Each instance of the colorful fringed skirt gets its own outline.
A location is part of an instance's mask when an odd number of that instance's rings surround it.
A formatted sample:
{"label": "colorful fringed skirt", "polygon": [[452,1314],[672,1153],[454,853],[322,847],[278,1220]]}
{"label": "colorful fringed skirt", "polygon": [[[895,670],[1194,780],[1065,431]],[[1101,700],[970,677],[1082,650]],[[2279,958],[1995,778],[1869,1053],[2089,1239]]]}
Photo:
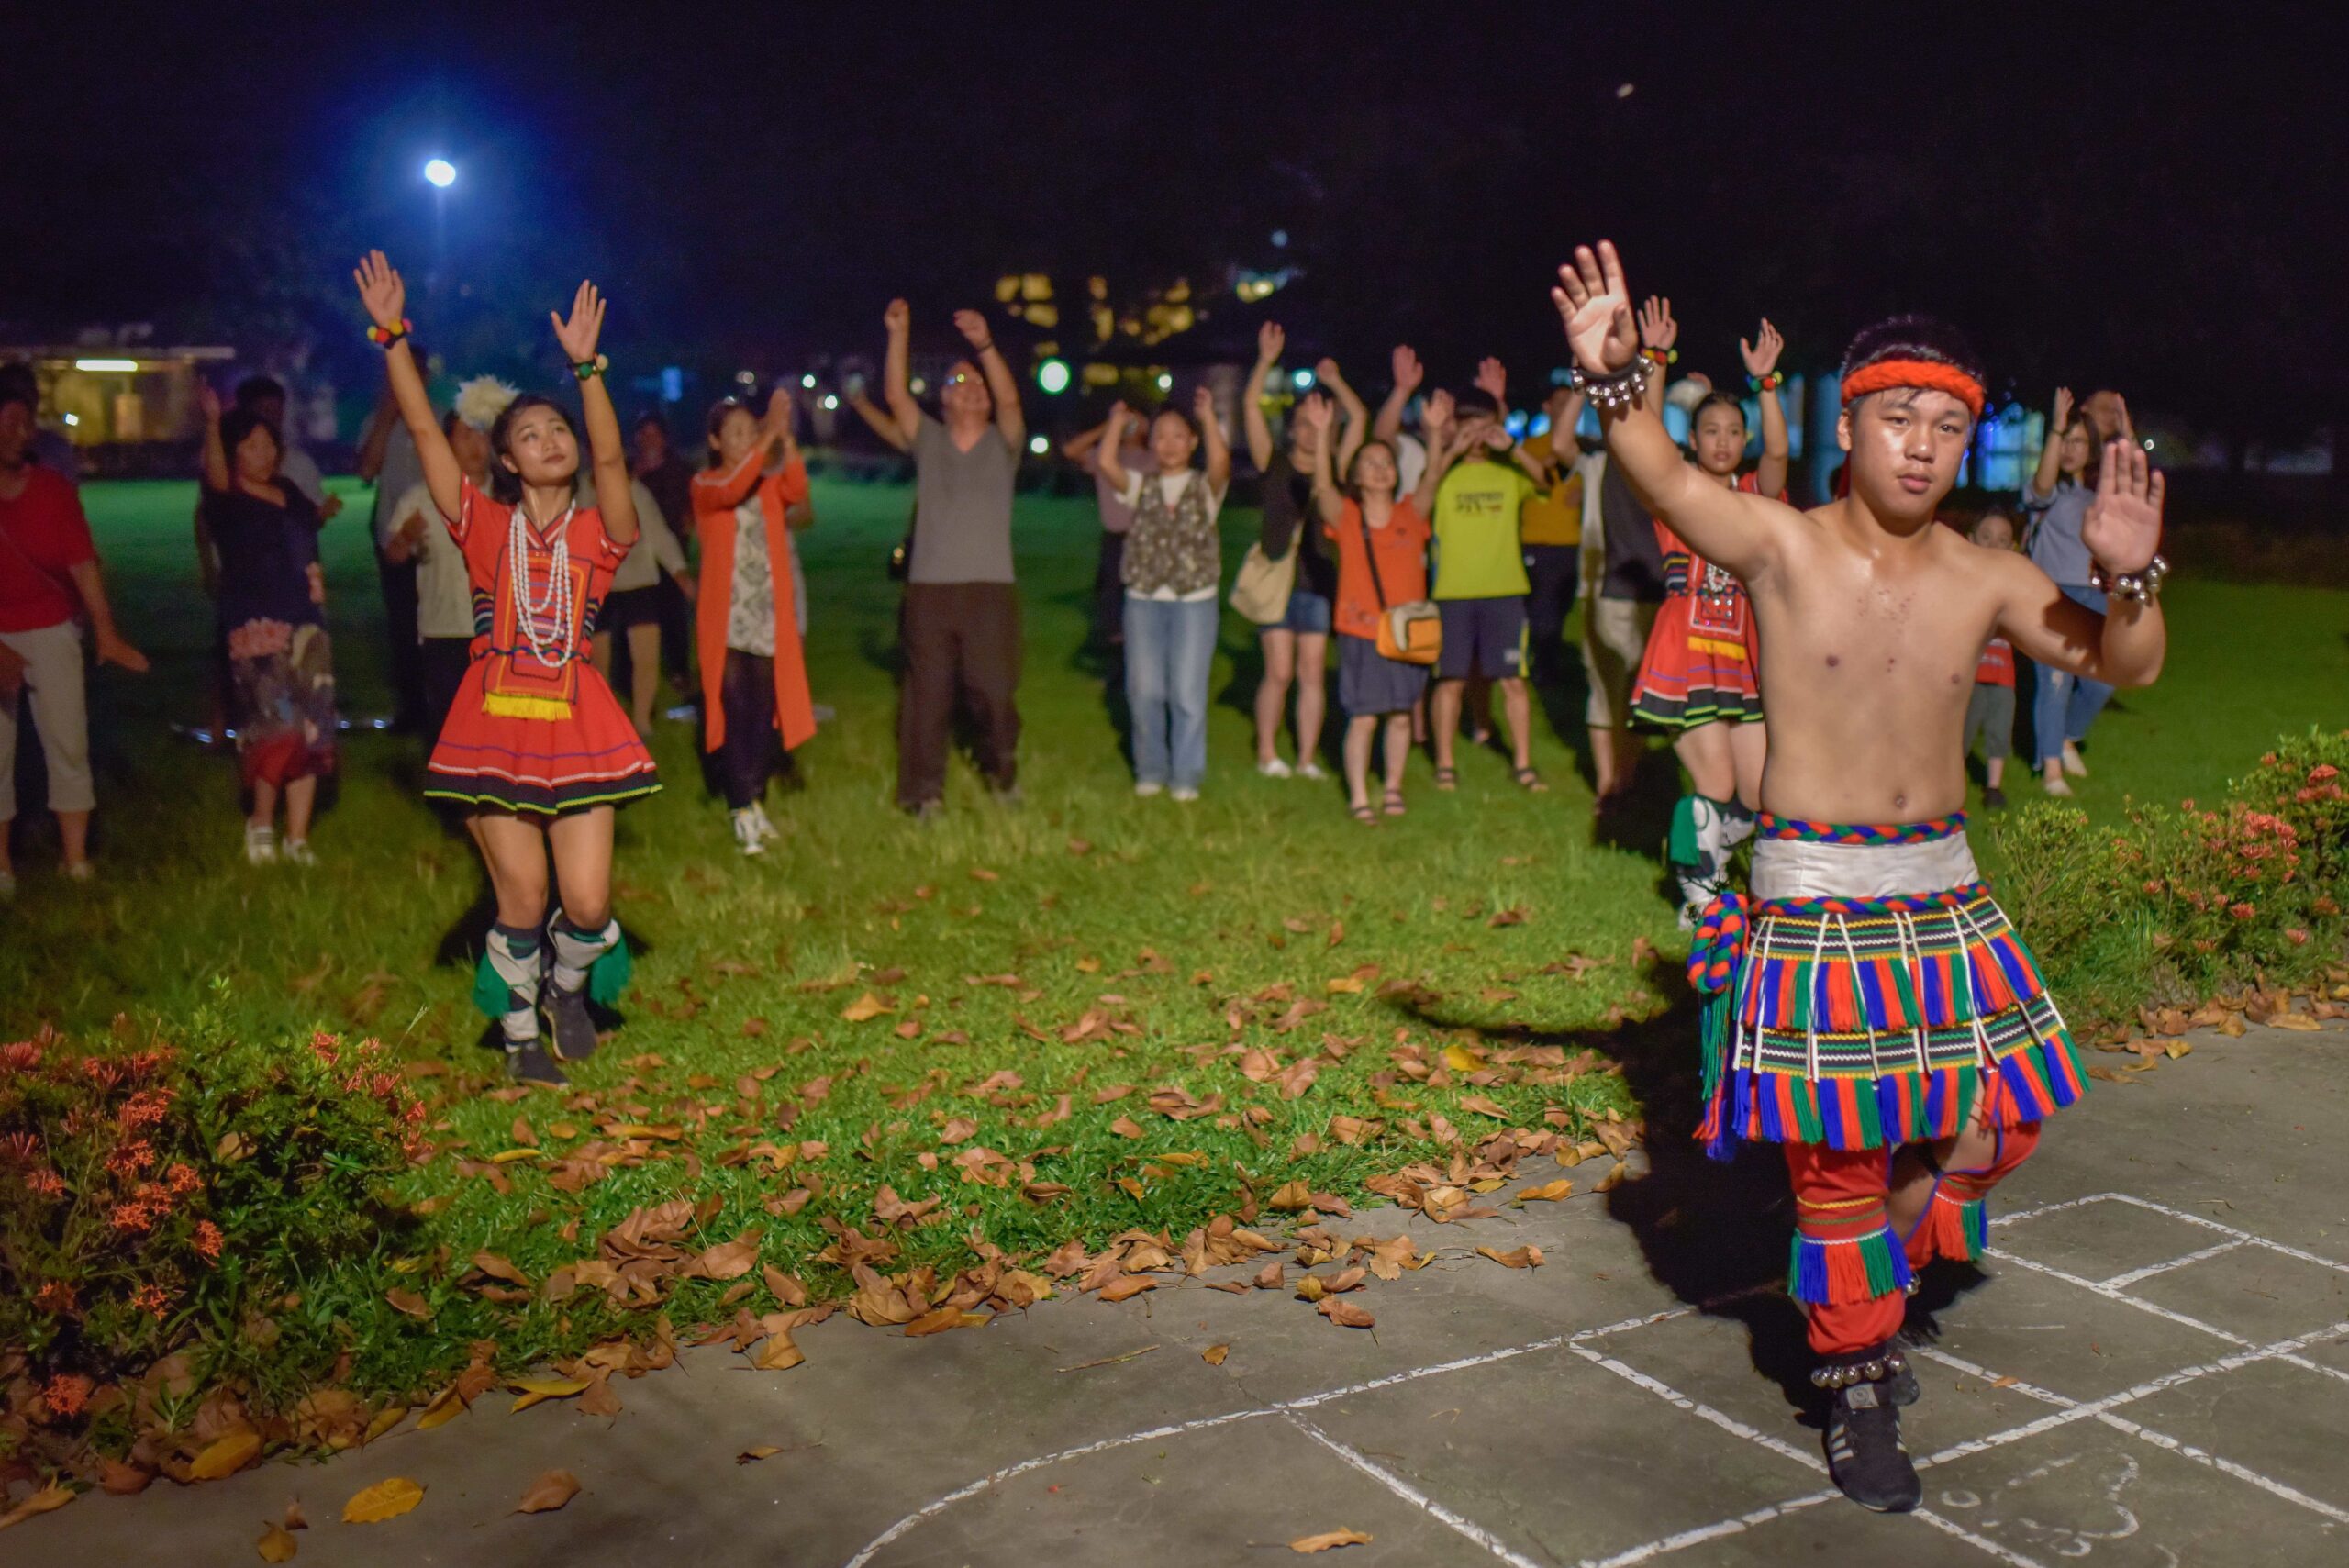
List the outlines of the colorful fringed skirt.
{"label": "colorful fringed skirt", "polygon": [[1764,816],[1758,822],[1750,898],[1732,892],[1706,909],[1690,960],[1690,978],[1702,995],[1705,1115],[1698,1133],[1715,1157],[1727,1158],[1738,1139],[1870,1150],[1957,1134],[1993,1079],[2002,1087],[1991,1099],[1998,1126],[2034,1122],[2080,1097],[2086,1087],[2065,1022],[2029,950],[1981,880],[1965,841],[1963,814],[1930,822],[1886,827],[1839,827]]}
{"label": "colorful fringed skirt", "polygon": [[1765,717],[1758,682],[1758,641],[1752,604],[1742,584],[1724,570],[1702,559],[1659,521],[1655,526],[1664,562],[1666,595],[1654,620],[1632,688],[1631,717],[1648,726],[1675,731],[1714,722],[1759,722]]}

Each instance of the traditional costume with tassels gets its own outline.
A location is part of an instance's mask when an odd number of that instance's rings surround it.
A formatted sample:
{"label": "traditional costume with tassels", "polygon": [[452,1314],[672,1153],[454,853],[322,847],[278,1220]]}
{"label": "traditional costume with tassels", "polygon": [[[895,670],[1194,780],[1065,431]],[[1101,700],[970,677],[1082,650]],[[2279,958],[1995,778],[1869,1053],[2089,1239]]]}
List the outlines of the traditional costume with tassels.
{"label": "traditional costume with tassels", "polygon": [[[1764,816],[1759,818],[1750,896],[1729,893],[1706,908],[1688,964],[1702,999],[1705,1113],[1699,1134],[1715,1158],[1728,1158],[1740,1139],[1784,1145],[1798,1204],[1790,1294],[1811,1307],[1811,1342],[1827,1362],[1888,1354],[1913,1269],[1935,1257],[1971,1260],[1987,1244],[1984,1194],[2032,1151],[2041,1120],[2086,1092],[2066,1027],[2032,955],[1982,881],[1965,840],[1964,815],[1894,827],[1842,827]],[[1908,1236],[1896,1235],[1885,1204],[1898,1148],[1959,1134],[1980,1107],[1999,1137],[1990,1166],[1941,1173],[1924,1217]]]}

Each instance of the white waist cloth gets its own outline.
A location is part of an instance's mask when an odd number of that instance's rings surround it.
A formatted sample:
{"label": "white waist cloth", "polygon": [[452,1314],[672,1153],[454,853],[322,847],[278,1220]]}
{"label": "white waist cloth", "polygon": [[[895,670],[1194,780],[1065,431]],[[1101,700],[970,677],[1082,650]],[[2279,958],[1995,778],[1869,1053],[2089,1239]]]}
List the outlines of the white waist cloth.
{"label": "white waist cloth", "polygon": [[1750,893],[1758,901],[1821,897],[1874,898],[1938,892],[1981,880],[1965,834],[1961,832],[1915,844],[1853,845],[1759,838],[1754,844]]}

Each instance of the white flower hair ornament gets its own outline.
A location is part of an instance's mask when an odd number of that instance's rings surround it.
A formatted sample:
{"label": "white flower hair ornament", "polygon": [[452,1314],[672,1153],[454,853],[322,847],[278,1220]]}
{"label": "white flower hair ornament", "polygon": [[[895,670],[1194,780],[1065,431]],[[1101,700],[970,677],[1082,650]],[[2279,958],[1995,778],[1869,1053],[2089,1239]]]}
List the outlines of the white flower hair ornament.
{"label": "white flower hair ornament", "polygon": [[475,429],[486,433],[499,416],[519,395],[519,389],[494,376],[479,376],[462,383],[459,387],[454,406],[458,417]]}

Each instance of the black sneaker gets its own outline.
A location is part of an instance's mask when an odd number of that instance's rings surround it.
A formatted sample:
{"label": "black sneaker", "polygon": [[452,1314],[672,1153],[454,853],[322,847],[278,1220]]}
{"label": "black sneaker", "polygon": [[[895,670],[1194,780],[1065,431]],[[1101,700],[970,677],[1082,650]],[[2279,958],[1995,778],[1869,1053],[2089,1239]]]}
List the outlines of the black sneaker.
{"label": "black sneaker", "polygon": [[543,989],[541,1005],[552,1035],[554,1058],[565,1062],[579,1062],[594,1055],[597,1043],[596,1028],[589,1014],[584,990],[566,990],[550,980]]}
{"label": "black sneaker", "polygon": [[1922,1485],[1901,1440],[1898,1414],[1882,1384],[1864,1382],[1835,1392],[1826,1425],[1825,1449],[1831,1478],[1847,1497],[1874,1512],[1902,1513],[1913,1510],[1921,1501]]}
{"label": "black sneaker", "polygon": [[569,1082],[542,1043],[534,1040],[525,1045],[509,1045],[506,1051],[508,1077],[517,1083],[546,1086],[563,1086]]}
{"label": "black sneaker", "polygon": [[2008,803],[2003,789],[1998,786],[1987,786],[1984,794],[1984,801],[1987,808],[1997,809],[2004,808]]}

